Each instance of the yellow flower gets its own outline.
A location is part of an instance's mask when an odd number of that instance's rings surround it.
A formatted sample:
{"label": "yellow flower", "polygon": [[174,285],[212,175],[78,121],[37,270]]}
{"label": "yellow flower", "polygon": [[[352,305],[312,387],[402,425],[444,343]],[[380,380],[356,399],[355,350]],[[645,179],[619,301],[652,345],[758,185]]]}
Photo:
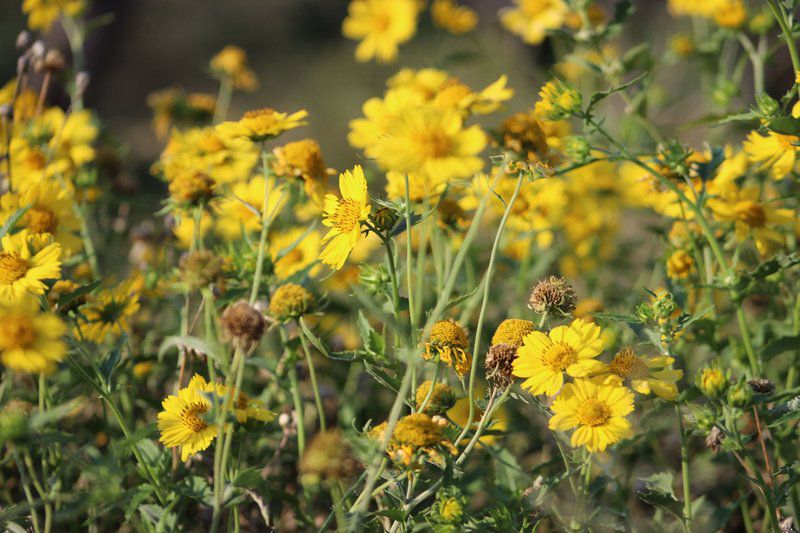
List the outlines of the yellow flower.
{"label": "yellow flower", "polygon": [[575,88],[568,83],[557,79],[552,79],[545,84],[541,89],[539,93],[540,100],[535,105],[535,113],[544,118],[550,120],[562,120],[579,111],[581,104],[581,95]]}
{"label": "yellow flower", "polygon": [[[447,183],[437,177],[429,178],[424,178],[411,172],[408,176],[409,200],[413,202],[420,202],[434,199],[445,190]],[[387,180],[386,191],[388,199],[393,200],[404,200],[406,196],[406,191],[405,174],[393,171],[389,171],[386,175]]]}
{"label": "yellow flower", "polygon": [[48,31],[54,22],[64,15],[74,17],[80,14],[85,8],[85,0],[24,0],[22,6],[22,12],[28,15],[28,29],[35,30]]}
{"label": "yellow flower", "polygon": [[781,180],[794,169],[797,158],[798,145],[800,144],[800,138],[790,135],[779,134],[771,131],[764,136],[753,130],[747,137],[743,144],[744,150],[751,162],[758,164],[759,170],[768,171],[774,179]]}
{"label": "yellow flower", "polygon": [[348,141],[353,147],[365,149],[368,156],[373,157],[372,150],[381,139],[386,136],[389,128],[397,119],[403,110],[410,106],[417,106],[423,104],[425,99],[421,94],[409,88],[398,88],[388,90],[383,99],[376,97],[367,100],[362,107],[363,118],[355,119],[349,122],[350,132],[348,136]]}
{"label": "yellow flower", "polygon": [[678,16],[682,15],[689,16],[697,16],[711,18],[731,0],[706,0],[699,2],[695,0],[668,0],[668,10],[674,16]]}
{"label": "yellow flower", "polygon": [[414,173],[428,179],[432,178],[446,180],[471,176],[482,168],[483,160],[477,156],[486,146],[486,136],[479,126],[475,125],[463,129],[463,120],[458,112],[451,110],[439,110],[427,108],[410,107],[404,110],[388,131],[386,137],[379,142],[372,151],[379,165],[386,170],[392,170],[402,173]]}
{"label": "yellow flower", "polygon": [[[275,275],[282,280],[306,269],[315,263],[319,258],[321,236],[317,231],[308,231],[303,228],[290,228],[292,229],[278,231],[271,235],[269,248],[272,255]],[[314,275],[318,268],[310,268],[309,274]]]}
{"label": "yellow flower", "polygon": [[424,68],[419,70],[408,68],[403,68],[396,74],[391,77],[387,80],[387,85],[390,89],[404,89],[409,91],[419,97],[421,101],[428,101],[432,100],[443,85],[450,79],[450,75],[445,71],[433,68]]}
{"label": "yellow flower", "polygon": [[[444,447],[454,456],[457,452],[456,448],[445,438],[442,425],[433,420],[429,415],[422,413],[415,413],[400,418],[397,422],[387,448],[387,453],[393,460],[406,466],[421,467],[424,463],[423,459],[443,466],[444,460],[438,448]],[[387,426],[385,422],[370,430],[370,436],[379,441],[384,438]]]}
{"label": "yellow flower", "polygon": [[324,201],[323,224],[331,228],[322,239],[321,244],[324,248],[319,257],[320,261],[335,270],[341,269],[350,253],[356,245],[361,237],[361,222],[365,220],[370,212],[367,195],[367,185],[362,168],[357,164],[352,172],[346,171],[339,175],[339,186],[341,199],[331,194],[327,194]]}
{"label": "yellow flower", "polygon": [[216,76],[222,78],[229,78],[233,84],[234,88],[240,89],[251,92],[258,88],[258,80],[254,72],[248,67],[247,54],[243,49],[237,46],[229,45],[224,48],[211,59],[210,66]]}
{"label": "yellow flower", "polygon": [[0,302],[18,301],[30,293],[39,295],[45,292],[46,286],[42,281],[50,279],[54,280],[61,278],[61,245],[57,243],[49,243],[46,239],[30,234],[26,229],[15,234],[3,236],[2,241],[2,251],[0,251]]}
{"label": "yellow flower", "polygon": [[442,320],[437,322],[432,326],[429,339],[425,346],[425,351],[421,356],[426,360],[438,359],[454,369],[459,376],[464,376],[471,368],[471,355],[467,353],[468,339],[465,330],[458,324],[451,320]]}
{"label": "yellow flower", "polygon": [[[216,207],[217,215],[215,231],[226,240],[235,240],[246,234],[252,233],[261,229],[261,214],[264,208],[265,186],[265,178],[260,175],[253,177],[249,182],[241,182],[233,184],[230,190],[230,194],[221,199]],[[270,191],[266,208],[267,215],[271,217],[280,211],[285,204],[286,200],[281,187],[275,183],[274,179],[270,177],[269,182]]]}
{"label": "yellow flower", "polygon": [[522,319],[507,319],[500,323],[491,340],[491,345],[506,344],[518,348],[523,344],[523,340],[527,335],[535,330],[533,322]]}
{"label": "yellow flower", "polygon": [[716,11],[713,17],[716,23],[723,27],[735,29],[741,26],[747,18],[745,6],[742,0],[729,0]]}
{"label": "yellow flower", "polygon": [[174,124],[181,127],[190,126],[195,126],[206,123],[212,119],[216,106],[216,99],[214,95],[207,93],[186,93],[180,88],[173,87],[157,91],[148,95],[147,103],[154,113],[153,124],[154,129],[159,139],[164,138]]}
{"label": "yellow flower", "polygon": [[132,281],[127,281],[112,289],[105,289],[90,299],[88,303],[81,308],[82,317],[76,326],[76,336],[100,344],[110,335],[114,338],[118,337],[124,332],[130,330],[129,321],[140,309],[139,296],[132,286]]}
{"label": "yellow flower", "polygon": [[633,393],[623,386],[597,384],[585,379],[578,379],[573,383],[567,384],[562,392],[553,403],[552,410],[554,414],[549,421],[549,428],[553,430],[567,430],[578,427],[571,436],[571,443],[573,447],[583,446],[591,453],[604,451],[607,447],[632,435],[630,423],[625,417],[634,410]]}
{"label": "yellow flower", "polygon": [[453,109],[458,110],[465,114],[475,114],[480,115],[492,113],[500,107],[501,103],[510,100],[514,94],[514,90],[507,87],[507,76],[503,75],[494,82],[480,91],[476,92],[457,78],[451,78],[441,86],[432,101],[433,106],[443,109]]}
{"label": "yellow flower", "polygon": [[600,327],[577,318],[568,326],[556,326],[547,335],[539,331],[534,331],[525,336],[523,344],[517,351],[518,356],[514,363],[514,376],[528,379],[520,385],[534,395],[540,394],[555,395],[561,388],[564,382],[564,372],[573,377],[587,377],[593,373],[602,369],[602,363],[594,359],[603,350],[603,341]]}
{"label": "yellow flower", "polygon": [[674,252],[667,260],[667,275],[673,279],[685,279],[689,277],[694,265],[694,261],[690,255],[685,250],[679,249]]}
{"label": "yellow flower", "polygon": [[314,139],[305,139],[288,143],[273,150],[275,157],[272,167],[277,177],[298,178],[303,180],[305,193],[314,203],[321,205],[324,192],[327,186],[328,170],[325,166],[322,156],[320,145]]}
{"label": "yellow flower", "polygon": [[707,204],[714,214],[715,219],[726,222],[734,222],[735,226],[734,234],[737,240],[741,242],[752,236],[758,251],[761,255],[766,255],[785,242],[784,236],[775,226],[787,226],[793,223],[796,218],[795,213],[790,209],[779,208],[760,199],[761,192],[758,186],[750,186],[739,188],[735,184],[725,190],[720,197],[708,199]]}
{"label": "yellow flower", "polygon": [[434,24],[456,35],[460,35],[471,31],[477,26],[478,20],[478,16],[476,12],[468,7],[460,5],[453,0],[434,0],[431,6],[431,17]]}
{"label": "yellow flower", "polygon": [[548,30],[554,30],[563,26],[569,12],[567,4],[562,0],[513,0],[516,7],[502,10],[500,16],[502,25],[510,32],[521,37],[525,43],[535,45],[540,44],[546,36]]}
{"label": "yellow flower", "polygon": [[160,434],[159,440],[168,448],[181,447],[181,460],[185,461],[192,455],[206,449],[217,435],[218,429],[217,425],[207,421],[207,413],[211,410],[212,405],[208,398],[209,386],[205,379],[199,375],[195,375],[186,387],[178,391],[177,395],[169,395],[162,403],[163,410],[158,414],[157,424]]}
{"label": "yellow flower", "polygon": [[677,397],[678,391],[676,383],[683,377],[683,371],[670,368],[674,361],[674,357],[666,356],[645,357],[636,355],[631,347],[623,347],[617,354],[601,375],[604,383],[621,385],[627,381],[633,390],[647,396],[652,392],[662,399],[672,401]]}
{"label": "yellow flower", "polygon": [[280,112],[270,108],[263,108],[245,112],[239,121],[227,121],[216,126],[216,130],[222,138],[233,139],[246,138],[252,141],[257,142],[276,137],[284,132],[307,124],[304,120],[308,115],[307,110],[301,110],[291,114]]}
{"label": "yellow flower", "polygon": [[355,56],[358,61],[365,62],[373,58],[382,63],[389,63],[396,59],[398,51],[398,45],[410,40],[416,32],[419,3],[415,0],[351,0],[348,9],[348,14],[343,23],[342,30],[345,37],[361,41],[356,49]]}
{"label": "yellow flower", "polygon": [[[466,426],[469,418],[469,400],[466,396],[458,399],[453,407],[447,411],[447,417],[455,423],[462,427]],[[509,415],[504,405],[492,412],[489,429],[501,432],[507,430],[509,421]],[[474,418],[472,424],[473,429],[477,428],[480,418],[484,415],[484,410],[480,407],[476,400]],[[496,442],[500,435],[484,434],[478,440],[483,444],[492,444]],[[485,387],[480,383],[476,383],[476,399],[485,397]],[[466,440],[461,442],[462,445]]]}
{"label": "yellow flower", "polygon": [[[276,414],[266,409],[262,401],[251,398],[243,392],[240,391],[237,395],[233,393],[236,397],[233,406],[233,413],[238,422],[243,424],[252,419],[261,422],[267,422],[273,420]],[[223,392],[226,389],[222,387]]]}
{"label": "yellow flower", "polygon": [[56,369],[56,365],[66,356],[66,346],[61,338],[67,331],[65,324],[53,313],[41,312],[39,302],[32,296],[25,296],[16,301],[0,303],[0,361],[7,367],[19,372],[50,374]]}
{"label": "yellow flower", "polygon": [[78,234],[80,227],[80,223],[74,212],[74,192],[71,186],[58,183],[55,179],[41,179],[17,192],[4,194],[0,199],[0,224],[4,223],[22,207],[29,206],[27,211],[17,223],[15,227],[27,229],[31,235],[42,234],[49,234],[61,245],[64,257],[81,249],[82,242]]}

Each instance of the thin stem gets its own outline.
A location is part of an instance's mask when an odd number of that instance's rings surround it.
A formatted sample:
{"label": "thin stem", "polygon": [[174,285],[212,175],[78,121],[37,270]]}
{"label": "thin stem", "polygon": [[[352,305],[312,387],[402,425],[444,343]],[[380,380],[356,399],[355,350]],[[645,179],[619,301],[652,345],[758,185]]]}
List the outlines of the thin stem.
{"label": "thin stem", "polygon": [[[326,427],[325,413],[318,386],[314,364],[311,355],[305,335],[303,327],[299,327],[299,335],[301,343],[305,356],[308,367],[309,375],[313,391],[318,414],[318,418],[320,426],[320,430],[325,433]],[[302,323],[302,317],[300,317],[298,321]]]}
{"label": "thin stem", "polygon": [[675,402],[675,410],[679,425],[679,429],[681,452],[681,464],[684,504],[683,515],[684,529],[689,533],[692,531],[692,517],[690,475],[688,441],[679,404]]}
{"label": "thin stem", "polygon": [[263,266],[267,245],[267,238],[271,219],[268,213],[268,204],[270,193],[270,179],[268,165],[268,154],[265,148],[262,148],[261,156],[262,162],[262,170],[265,182],[264,189],[264,195],[261,216],[261,230],[258,247],[254,278],[249,301],[250,305],[253,305],[257,299],[260,286],[262,280]]}
{"label": "thin stem", "polygon": [[800,59],[791,29],[786,18],[786,15],[782,7],[774,0],[767,0],[769,7],[776,19],[783,33],[790,55],[794,71],[796,74],[800,69]]}
{"label": "thin stem", "polygon": [[302,455],[305,448],[305,425],[302,398],[300,394],[296,369],[292,362],[288,371],[290,382],[290,387],[294,408],[296,415],[298,449],[298,453]]}

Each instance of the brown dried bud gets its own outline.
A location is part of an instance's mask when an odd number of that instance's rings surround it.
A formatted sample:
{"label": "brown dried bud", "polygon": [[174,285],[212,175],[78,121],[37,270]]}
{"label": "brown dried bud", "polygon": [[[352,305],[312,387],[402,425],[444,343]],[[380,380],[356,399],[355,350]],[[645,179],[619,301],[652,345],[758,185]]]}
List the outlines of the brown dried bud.
{"label": "brown dried bud", "polygon": [[771,395],[775,390],[775,386],[773,382],[767,379],[761,378],[755,378],[748,381],[748,384],[753,392],[756,394],[767,395]]}
{"label": "brown dried bud", "polygon": [[49,71],[56,72],[63,70],[65,63],[65,59],[63,55],[59,50],[55,49],[51,49],[46,52],[44,59],[44,68]]}
{"label": "brown dried bud", "polygon": [[231,342],[235,348],[241,349],[246,354],[250,354],[255,348],[262,337],[266,328],[266,320],[260,312],[245,301],[241,300],[227,308],[220,319],[224,340]]}
{"label": "brown dried bud", "polygon": [[191,289],[199,289],[221,280],[225,265],[225,260],[219,256],[207,250],[201,250],[183,255],[179,262],[179,268],[184,280]]}
{"label": "brown dried bud", "polygon": [[789,516],[784,518],[780,521],[779,527],[781,533],[796,533],[796,529],[794,526],[794,517]]}
{"label": "brown dried bud", "polygon": [[550,276],[549,278],[539,281],[534,288],[531,294],[528,305],[530,309],[540,314],[555,314],[568,315],[574,311],[576,304],[576,300],[574,289],[567,282],[565,278],[558,278],[554,276]]}
{"label": "brown dried bud", "polygon": [[716,454],[719,450],[722,444],[723,438],[722,431],[718,427],[714,426],[709,432],[705,440],[705,444],[712,452]]}
{"label": "brown dried bud", "polygon": [[490,347],[485,360],[485,367],[487,380],[496,388],[503,388],[514,382],[513,369],[513,364],[517,356],[517,347],[507,344],[498,344]]}

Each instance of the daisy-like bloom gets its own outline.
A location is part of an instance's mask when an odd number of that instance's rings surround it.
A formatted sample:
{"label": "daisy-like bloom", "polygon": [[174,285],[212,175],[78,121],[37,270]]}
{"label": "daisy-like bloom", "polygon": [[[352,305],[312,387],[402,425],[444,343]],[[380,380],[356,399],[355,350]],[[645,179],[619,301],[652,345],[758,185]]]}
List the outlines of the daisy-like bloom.
{"label": "daisy-like bloom", "polygon": [[22,6],[22,12],[28,15],[28,29],[35,30],[48,31],[56,20],[57,20],[63,15],[74,17],[80,14],[85,9],[85,0],[24,0]]}
{"label": "daisy-like bloom", "polygon": [[775,227],[791,225],[796,219],[794,212],[790,209],[781,208],[760,199],[761,193],[760,188],[756,186],[740,187],[733,185],[722,192],[721,197],[708,199],[707,203],[717,220],[735,223],[734,235],[736,239],[741,242],[752,236],[758,251],[762,256],[767,255],[785,242],[784,235]]}
{"label": "daisy-like bloom", "polygon": [[284,132],[308,124],[304,120],[308,115],[307,110],[301,110],[291,114],[280,112],[270,108],[262,108],[245,112],[238,121],[227,121],[216,126],[216,130],[222,137],[230,139],[246,138],[254,142],[258,142],[276,137]]}
{"label": "daisy-like bloom", "polygon": [[688,278],[694,266],[694,260],[685,250],[679,249],[669,256],[666,264],[668,276],[673,279],[684,279]]}
{"label": "daisy-like bloom", "polygon": [[210,64],[211,69],[215,76],[221,79],[228,78],[232,83],[234,88],[250,92],[254,91],[258,86],[258,80],[254,72],[249,68],[246,51],[237,46],[229,45],[224,48],[211,59]]}
{"label": "daisy-like bloom", "polygon": [[775,180],[781,180],[794,169],[797,159],[797,155],[800,142],[800,138],[790,135],[785,135],[770,131],[764,136],[752,130],[743,144],[743,149],[751,162],[757,164],[759,169],[767,171]]}
{"label": "daisy-like bloom", "polygon": [[419,3],[415,0],[351,0],[348,10],[348,14],[343,23],[342,30],[344,36],[350,39],[361,41],[356,49],[355,56],[358,61],[365,62],[375,58],[378,62],[387,63],[394,61],[397,57],[399,45],[411,39],[416,32]]}
{"label": "daisy-like bloom", "polygon": [[391,125],[385,138],[376,144],[372,152],[382,168],[403,173],[414,173],[426,179],[439,179],[446,180],[471,176],[482,168],[484,162],[478,155],[486,145],[486,136],[477,124],[464,129],[461,114],[454,110],[441,110],[429,108],[410,107],[405,109]]}
{"label": "daisy-like bloom", "polygon": [[[261,229],[261,214],[264,208],[265,184],[265,178],[259,174],[247,182],[234,183],[230,189],[230,193],[220,200],[216,207],[217,217],[215,227],[215,231],[226,240],[235,240],[246,234],[250,234]],[[276,184],[274,178],[270,178],[270,191],[266,208],[267,215],[271,217],[280,211],[287,202],[280,186]]]}
{"label": "daisy-like bloom", "polygon": [[451,320],[442,320],[437,322],[432,326],[429,339],[425,346],[425,351],[421,356],[427,360],[438,359],[454,369],[459,376],[464,376],[470,370],[471,362],[471,355],[466,351],[469,343],[466,331],[458,324]]}
{"label": "daisy-like bloom", "polygon": [[321,253],[319,258],[321,262],[335,270],[341,269],[350,253],[361,238],[361,222],[366,220],[371,208],[368,202],[366,180],[361,166],[356,165],[352,172],[346,171],[339,175],[339,186],[341,199],[331,194],[327,194],[324,201],[323,224],[331,228],[322,239],[321,244],[324,248]]}
{"label": "daisy-like bloom", "polygon": [[293,318],[297,318],[309,312],[313,307],[315,302],[315,298],[309,290],[299,284],[291,283],[287,283],[277,288],[272,295],[269,307],[269,314],[275,319],[282,322]]}
{"label": "daisy-like bloom", "polygon": [[600,374],[604,383],[620,385],[628,382],[633,390],[644,395],[655,393],[659,398],[670,401],[674,400],[678,394],[677,383],[683,376],[682,370],[670,368],[676,359],[670,356],[660,356],[648,357],[638,356],[631,347],[626,346],[619,351],[605,370]]}
{"label": "daisy-like bloom", "polygon": [[460,35],[471,31],[477,26],[478,20],[478,16],[476,12],[468,7],[459,4],[454,0],[434,0],[430,8],[431,17],[434,24],[455,35]]}
{"label": "daisy-like bloom", "polygon": [[563,0],[514,0],[515,7],[501,11],[500,17],[502,25],[510,32],[522,38],[524,42],[533,45],[540,44],[545,38],[548,30],[554,30],[560,28],[564,24],[570,9]]}
{"label": "daisy-like bloom", "polygon": [[157,417],[157,424],[160,434],[159,440],[168,448],[181,447],[181,460],[186,461],[190,456],[206,449],[217,435],[218,431],[217,425],[209,422],[206,417],[212,406],[209,397],[214,389],[209,390],[209,385],[201,375],[195,375],[186,387],[178,391],[177,395],[171,395],[162,401],[162,410]]}
{"label": "daisy-like bloom", "polygon": [[514,363],[514,376],[528,378],[520,385],[534,395],[543,394],[556,395],[564,383],[564,372],[573,377],[587,377],[603,368],[602,363],[594,358],[602,352],[604,342],[601,336],[602,331],[599,326],[577,319],[568,326],[556,326],[547,335],[539,331],[534,331],[525,336],[523,344],[517,351],[518,356]]}
{"label": "daisy-like bloom", "polygon": [[53,179],[41,179],[18,192],[7,193],[0,197],[0,224],[4,223],[22,207],[29,206],[27,210],[15,226],[27,229],[32,235],[43,234],[50,234],[62,247],[62,251],[65,257],[81,248],[81,240],[78,234],[80,227],[80,223],[73,210],[74,198],[74,192],[70,186],[64,186]]}
{"label": "daisy-like bloom", "polygon": [[[443,448],[453,455],[457,455],[457,450],[444,435],[444,427],[447,421],[443,419],[444,425],[435,420],[429,415],[422,413],[415,413],[401,418],[397,421],[386,452],[394,461],[407,467],[416,468],[421,468],[426,460],[442,466],[445,462],[441,452]],[[383,441],[388,423],[384,422],[371,430],[369,434],[374,440]]]}
{"label": "daisy-like bloom", "polygon": [[195,171],[188,171],[177,176],[169,183],[168,187],[171,199],[178,205],[184,207],[188,207],[205,205],[213,197],[215,186],[214,180],[204,173]]}
{"label": "daisy-like bloom", "polygon": [[104,289],[95,296],[91,297],[88,303],[81,307],[82,320],[76,325],[76,335],[96,343],[102,343],[110,334],[112,338],[117,338],[124,332],[129,330],[129,320],[140,310],[139,294],[133,287],[133,280],[129,280],[112,289]]}
{"label": "daisy-like bloom", "polygon": [[[307,230],[299,227],[275,232],[270,238],[270,248],[275,274],[281,279],[285,279],[308,268],[318,260],[320,249],[321,238],[319,232]],[[314,275],[318,267],[310,269],[309,274]]]}
{"label": "daisy-like bloom", "polygon": [[564,138],[569,134],[569,125],[565,122],[556,122],[543,120],[531,109],[530,111],[517,113],[504,120],[501,125],[502,147],[511,150],[531,161],[539,161],[549,164],[558,164],[561,160],[559,153],[564,143]]}
{"label": "daisy-like bloom", "polygon": [[522,345],[525,337],[535,330],[535,325],[530,321],[522,319],[507,319],[500,323],[491,340],[491,345],[503,344],[510,345],[516,348]]}
{"label": "daisy-like bloom", "polygon": [[388,129],[397,119],[405,108],[422,105],[428,99],[420,93],[410,88],[402,87],[388,90],[383,99],[374,97],[367,100],[362,107],[363,118],[355,119],[349,122],[350,132],[348,136],[348,141],[353,147],[364,149],[368,156],[374,157],[372,150],[387,134]]}
{"label": "daisy-like bloom", "polygon": [[327,183],[329,172],[324,163],[319,143],[312,139],[305,139],[288,143],[273,150],[275,157],[272,166],[276,176],[303,180],[305,193],[316,204],[321,205]]}
{"label": "daisy-like bloom", "polygon": [[433,68],[414,69],[410,68],[403,68],[396,74],[391,77],[387,80],[387,86],[391,89],[406,89],[417,95],[424,101],[430,101],[435,97],[441,87],[450,79],[450,75],[445,71]]}
{"label": "daisy-like bloom", "polygon": [[503,75],[481,91],[474,91],[467,85],[457,78],[452,77],[442,86],[432,100],[433,106],[443,109],[456,109],[465,114],[473,114],[480,115],[492,113],[500,107],[501,103],[509,100],[514,96],[514,90],[507,87],[507,76]]}
{"label": "daisy-like bloom", "polygon": [[586,379],[579,379],[572,383],[567,384],[552,405],[553,415],[548,424],[550,429],[563,431],[578,427],[571,436],[571,443],[573,447],[583,446],[591,453],[604,451],[607,447],[623,439],[630,437],[632,433],[630,423],[625,417],[634,410],[634,394],[623,386],[599,384]]}
{"label": "daisy-like bloom", "polygon": [[263,402],[259,400],[251,398],[243,392],[240,391],[237,396],[233,405],[233,413],[238,422],[244,424],[250,420],[254,420],[260,422],[268,422],[274,419],[276,414],[266,409]]}
{"label": "daisy-like bloom", "polygon": [[66,325],[55,314],[41,311],[39,303],[34,296],[25,296],[16,301],[0,303],[0,361],[5,366],[19,372],[51,374],[59,363],[65,356],[67,347],[61,338],[67,331]]}
{"label": "daisy-like bloom", "polygon": [[46,287],[43,281],[49,279],[53,280],[61,278],[61,245],[50,241],[49,237],[44,237],[40,235],[31,235],[26,229],[15,234],[3,236],[2,241],[2,251],[0,251],[0,302],[18,301],[30,293],[38,295],[45,293]]}

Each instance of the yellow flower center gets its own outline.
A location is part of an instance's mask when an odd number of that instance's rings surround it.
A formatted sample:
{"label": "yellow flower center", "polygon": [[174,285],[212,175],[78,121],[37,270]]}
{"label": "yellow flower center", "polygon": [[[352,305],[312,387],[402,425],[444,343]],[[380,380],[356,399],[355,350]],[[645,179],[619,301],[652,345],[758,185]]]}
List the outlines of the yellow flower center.
{"label": "yellow flower center", "polygon": [[576,412],[576,417],[581,425],[585,426],[596,427],[604,424],[610,419],[610,410],[605,402],[599,400],[594,398],[590,398],[581,403]]}
{"label": "yellow flower center", "polygon": [[0,323],[0,349],[4,350],[13,348],[22,349],[29,347],[34,343],[37,337],[35,327],[29,318],[25,316],[15,315],[5,316]]}
{"label": "yellow flower center", "polygon": [[542,361],[545,366],[555,372],[562,372],[577,360],[573,347],[563,342],[557,342],[549,344],[542,355]]}
{"label": "yellow flower center", "polygon": [[439,131],[422,132],[418,137],[417,141],[421,154],[427,158],[440,158],[449,154],[452,147],[452,140],[445,132]]}
{"label": "yellow flower center", "polygon": [[467,348],[468,344],[467,336],[463,328],[455,322],[448,320],[443,320],[438,322],[431,328],[430,343],[435,346],[446,346],[463,349]]}
{"label": "yellow flower center", "polygon": [[208,406],[201,402],[193,402],[183,408],[180,415],[182,423],[193,432],[199,432],[206,428],[209,425],[197,415],[207,412]]}
{"label": "yellow flower center", "polygon": [[245,112],[240,121],[240,123],[248,129],[258,134],[270,133],[281,120],[280,113],[270,108],[264,108]]}
{"label": "yellow flower center", "polygon": [[383,11],[385,12],[375,13],[372,19],[372,24],[374,32],[378,33],[382,33],[387,31],[391,24],[391,15],[387,12]]}
{"label": "yellow flower center", "polygon": [[738,219],[753,228],[759,228],[764,226],[766,222],[766,214],[762,205],[752,201],[744,201],[736,204],[734,210]]}
{"label": "yellow flower center", "polygon": [[361,214],[361,206],[355,200],[349,199],[342,199],[339,203],[339,205],[334,216],[335,227],[342,233],[349,233],[359,226]]}
{"label": "yellow flower center", "polygon": [[638,358],[631,348],[626,347],[616,354],[609,367],[610,371],[614,374],[623,378],[640,379],[647,375],[647,368],[644,362]]}
{"label": "yellow flower center", "polygon": [[23,277],[27,272],[29,268],[29,263],[26,259],[22,257],[16,252],[2,251],[0,254],[0,284],[9,285]]}
{"label": "yellow flower center", "polygon": [[33,206],[26,212],[24,222],[25,226],[33,233],[49,233],[53,234],[57,230],[58,224],[58,219],[54,213],[48,208],[40,206]]}

